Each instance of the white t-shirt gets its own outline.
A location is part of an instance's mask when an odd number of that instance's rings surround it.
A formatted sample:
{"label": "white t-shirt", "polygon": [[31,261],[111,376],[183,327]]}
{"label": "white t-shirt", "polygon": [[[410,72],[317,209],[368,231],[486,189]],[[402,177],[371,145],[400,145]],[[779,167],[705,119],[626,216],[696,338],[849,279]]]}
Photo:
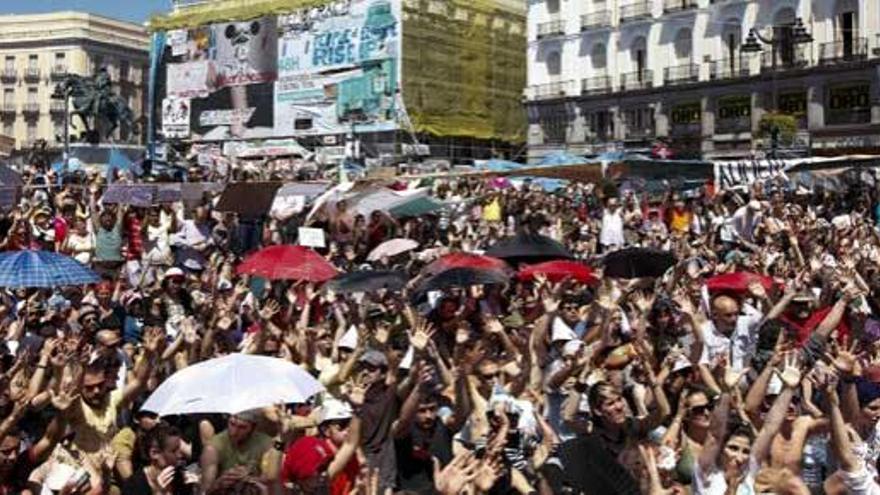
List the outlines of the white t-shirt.
{"label": "white t-shirt", "polygon": [[841,470],[841,479],[847,490],[850,495],[880,495],[880,486],[875,479],[874,475],[867,468],[864,463],[860,463],[859,468],[853,472],[849,472]]}
{"label": "white t-shirt", "polygon": [[[700,463],[697,461],[694,465],[693,495],[724,495],[727,493],[728,485],[722,470],[715,466],[707,473],[701,472]],[[754,457],[750,456],[746,472],[735,492],[736,495],[753,495],[756,493],[755,488],[755,480],[760,468]]]}
{"label": "white t-shirt", "polygon": [[623,218],[622,211],[619,209],[613,212],[606,209],[603,213],[600,235],[600,243],[604,246],[624,246]]}
{"label": "white t-shirt", "polygon": [[700,364],[712,364],[717,357],[727,355],[732,370],[740,371],[749,365],[750,358],[756,350],[759,326],[763,319],[763,313],[748,305],[744,305],[741,313],[737,319],[735,329],[732,335],[728,337],[718,332],[713,322],[708,320],[702,328],[704,343]]}

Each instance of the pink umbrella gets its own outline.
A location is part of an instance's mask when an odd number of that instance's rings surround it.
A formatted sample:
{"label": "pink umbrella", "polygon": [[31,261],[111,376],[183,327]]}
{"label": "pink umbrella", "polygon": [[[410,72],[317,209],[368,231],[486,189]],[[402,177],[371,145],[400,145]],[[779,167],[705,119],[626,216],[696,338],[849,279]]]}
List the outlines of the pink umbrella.
{"label": "pink umbrella", "polygon": [[390,258],[397,255],[410,251],[418,247],[419,243],[411,239],[397,238],[382,243],[372,250],[369,254],[367,258],[368,261],[376,261],[384,257]]}

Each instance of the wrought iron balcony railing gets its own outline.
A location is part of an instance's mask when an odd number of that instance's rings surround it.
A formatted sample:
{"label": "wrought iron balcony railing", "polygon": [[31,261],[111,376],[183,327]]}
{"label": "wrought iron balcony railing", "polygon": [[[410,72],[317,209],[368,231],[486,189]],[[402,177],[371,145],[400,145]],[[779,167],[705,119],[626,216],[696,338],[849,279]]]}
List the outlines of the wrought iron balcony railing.
{"label": "wrought iron balcony railing", "polygon": [[582,79],[581,92],[584,95],[599,94],[610,93],[612,90],[611,76],[605,75]]}
{"label": "wrought iron balcony railing", "polygon": [[619,18],[621,23],[630,22],[641,19],[646,19],[652,17],[651,1],[641,0],[635,2],[620,6],[619,11]]}
{"label": "wrought iron balcony railing", "polygon": [[538,24],[537,29],[537,39],[547,38],[557,36],[561,36],[565,34],[565,21],[560,20],[558,21],[551,21]]}
{"label": "wrought iron balcony railing", "polygon": [[818,59],[819,63],[824,65],[849,62],[864,60],[868,58],[868,39],[863,37],[823,43],[819,44],[819,55]]}
{"label": "wrought iron balcony railing", "polygon": [[639,71],[621,74],[621,90],[627,91],[653,88],[653,71],[648,70]]}
{"label": "wrought iron balcony railing", "polygon": [[674,85],[691,83],[699,81],[699,64],[690,63],[676,66],[668,67],[664,69],[664,85]]}
{"label": "wrought iron balcony railing", "polygon": [[581,30],[585,31],[607,27],[611,27],[611,12],[608,10],[602,10],[588,14],[586,14],[581,16]]}

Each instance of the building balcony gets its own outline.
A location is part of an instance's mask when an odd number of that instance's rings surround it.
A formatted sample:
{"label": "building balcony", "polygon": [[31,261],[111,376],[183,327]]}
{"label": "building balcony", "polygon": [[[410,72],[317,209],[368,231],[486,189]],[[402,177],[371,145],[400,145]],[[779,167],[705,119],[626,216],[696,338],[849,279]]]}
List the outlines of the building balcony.
{"label": "building balcony", "polygon": [[663,6],[663,10],[666,14],[691,10],[695,10],[699,7],[696,0],[664,0]]}
{"label": "building balcony", "polygon": [[780,71],[802,69],[810,65],[810,55],[811,51],[809,45],[800,45],[787,48],[789,49],[771,50],[765,51],[761,53],[761,70],[764,72],[775,70]]}
{"label": "building balcony", "polygon": [[869,124],[871,121],[871,109],[867,107],[863,108],[859,108],[835,110],[826,107],[825,112],[825,125],[850,125]]}
{"label": "building balcony", "polygon": [[39,114],[40,110],[40,103],[26,103],[22,105],[22,114]]}
{"label": "building balcony", "polygon": [[566,96],[566,90],[568,86],[568,81],[561,82],[555,82],[537,85],[532,86],[532,95],[535,100],[544,100],[562,98]]}
{"label": "building balcony", "polygon": [[16,107],[14,103],[2,103],[0,106],[0,114],[7,116],[16,114]]}
{"label": "building balcony", "polygon": [[38,81],[41,76],[41,70],[37,67],[29,67],[24,70],[24,79],[27,81]]}
{"label": "building balcony", "polygon": [[664,68],[664,85],[673,85],[693,83],[699,81],[699,65],[691,63]]}
{"label": "building balcony", "polygon": [[648,19],[652,18],[651,1],[642,0],[624,5],[620,5],[619,12],[620,23],[631,22],[642,19]]}
{"label": "building balcony", "polygon": [[586,78],[581,81],[581,94],[584,95],[601,94],[610,93],[612,90],[612,85],[610,76],[606,75],[589,78]]}
{"label": "building balcony", "polygon": [[586,14],[581,16],[581,31],[586,31],[596,29],[611,27],[611,12],[608,10],[602,10],[588,14]]}
{"label": "building balcony", "polygon": [[0,81],[7,83],[16,81],[18,77],[17,71],[13,68],[7,68],[0,72]]}
{"label": "building balcony", "polygon": [[747,133],[751,132],[752,123],[751,116],[742,116],[740,117],[721,119],[717,119],[715,123],[715,134],[724,134]]}
{"label": "building balcony", "polygon": [[58,80],[62,79],[68,75],[68,69],[66,65],[54,65],[51,70],[50,76],[52,80]]}
{"label": "building balcony", "polygon": [[65,101],[53,100],[50,104],[50,112],[54,114],[63,114],[67,109],[67,105]]}
{"label": "building balcony", "polygon": [[565,21],[560,20],[558,21],[551,21],[537,24],[537,39],[542,39],[565,35]]}
{"label": "building balcony", "polygon": [[649,89],[653,87],[653,71],[648,70],[639,71],[621,74],[621,90],[626,91]]}
{"label": "building balcony", "polygon": [[715,80],[731,79],[749,77],[750,73],[747,61],[741,57],[732,59],[723,59],[712,61],[710,67],[710,79]]}
{"label": "building balcony", "polygon": [[854,38],[850,40],[841,40],[832,42],[828,42],[819,44],[819,55],[818,60],[819,64],[826,65],[866,60],[868,56],[868,38]]}

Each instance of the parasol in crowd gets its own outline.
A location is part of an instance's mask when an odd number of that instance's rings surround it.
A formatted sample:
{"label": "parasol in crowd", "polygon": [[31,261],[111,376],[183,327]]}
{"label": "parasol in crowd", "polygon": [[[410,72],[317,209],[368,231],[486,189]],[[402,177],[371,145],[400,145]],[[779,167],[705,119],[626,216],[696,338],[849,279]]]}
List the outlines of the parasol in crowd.
{"label": "parasol in crowd", "polygon": [[375,261],[379,260],[383,257],[391,258],[391,257],[413,250],[419,246],[418,242],[410,239],[396,238],[382,243],[372,250],[369,254],[367,258],[368,261]]}
{"label": "parasol in crowd", "polygon": [[310,282],[323,282],[336,276],[338,272],[336,268],[316,252],[306,247],[291,245],[275,245],[263,249],[246,257],[242,263],[237,266],[237,274],[255,275],[272,280],[290,280]]}
{"label": "parasol in crowd", "polygon": [[280,403],[302,403],[324,390],[323,386],[304,369],[284,359],[236,353],[205,361],[185,368],[175,373],[162,383],[140,408],[162,416],[183,414],[214,413],[235,414],[249,410],[271,406]]}
{"label": "parasol in crowd", "polygon": [[628,279],[648,277],[662,277],[666,271],[676,263],[676,259],[672,253],[655,249],[638,247],[633,247],[620,250],[607,254],[604,258],[604,275],[610,277]]}
{"label": "parasol in crowd", "polygon": [[505,260],[511,263],[535,263],[563,259],[573,259],[574,257],[562,244],[548,237],[537,234],[523,232],[515,236],[503,239],[486,250],[486,255]]}
{"label": "parasol in crowd", "polygon": [[717,275],[707,279],[705,283],[709,292],[725,292],[744,293],[749,290],[749,286],[753,283],[760,283],[766,291],[770,291],[776,284],[773,278],[758,274],[747,272],[736,272]]}
{"label": "parasol in crowd", "polygon": [[379,270],[375,271],[360,271],[341,274],[330,280],[324,286],[325,290],[331,290],[341,294],[345,294],[361,292],[374,292],[382,289],[386,289],[392,291],[397,291],[405,287],[408,280],[407,275],[401,271],[392,271]]}
{"label": "parasol in crowd", "polygon": [[484,285],[503,284],[508,282],[509,278],[505,273],[497,270],[491,270],[472,268],[451,268],[424,280],[419,286],[417,292],[422,293],[430,291],[439,290],[456,287],[463,288],[478,285]]}
{"label": "parasol in crowd", "polygon": [[424,268],[421,272],[423,276],[432,276],[453,268],[468,268],[486,270],[493,270],[507,273],[511,269],[504,261],[493,257],[461,252],[455,252],[444,255]]}
{"label": "parasol in crowd", "polygon": [[523,267],[518,274],[518,278],[525,281],[532,280],[538,275],[542,275],[552,282],[557,282],[568,279],[587,284],[591,284],[599,282],[593,271],[588,265],[579,262],[564,260],[556,260]]}
{"label": "parasol in crowd", "polygon": [[7,252],[0,254],[0,287],[15,288],[49,288],[90,284],[99,282],[100,278],[87,267],[69,256],[47,251],[22,250]]}

